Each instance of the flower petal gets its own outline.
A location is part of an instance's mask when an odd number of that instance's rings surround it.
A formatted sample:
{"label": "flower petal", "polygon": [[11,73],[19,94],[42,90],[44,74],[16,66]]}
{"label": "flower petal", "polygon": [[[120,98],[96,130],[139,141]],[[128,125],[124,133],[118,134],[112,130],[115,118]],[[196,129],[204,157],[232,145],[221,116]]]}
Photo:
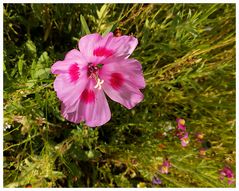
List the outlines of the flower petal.
{"label": "flower petal", "polygon": [[113,100],[123,105],[127,108],[130,109],[134,107],[137,104],[142,101],[144,96],[143,95],[138,89],[138,88],[134,86],[128,81],[124,81],[124,83],[121,87],[116,89],[112,87],[110,83],[107,81],[105,81],[102,86],[107,95]]}
{"label": "flower petal", "polygon": [[178,123],[177,128],[183,130],[181,131],[186,131],[186,126],[184,125],[182,125]]}
{"label": "flower petal", "polygon": [[90,57],[93,56],[93,52],[94,50],[97,46],[101,40],[102,38],[100,34],[96,33],[92,34],[90,34],[82,37],[79,41],[78,44],[78,48],[79,46],[80,52],[82,52],[86,57]]}
{"label": "flower petal", "polygon": [[100,34],[96,33],[87,35],[81,38],[78,44],[80,50],[86,57],[90,57],[94,56],[99,57],[108,57],[112,55],[116,56],[120,56],[129,57],[137,46],[138,42],[137,38],[130,36],[124,35],[120,37],[114,37],[112,31],[105,36],[103,38]]}
{"label": "flower petal", "polygon": [[100,78],[104,80],[104,82],[102,85],[103,89],[110,98],[115,101],[118,102],[123,105],[127,108],[130,109],[134,107],[135,105],[143,100],[143,94],[138,90],[145,87],[145,83],[140,64],[137,60],[131,59],[124,59],[124,57],[118,57],[116,58],[110,58],[105,61],[101,71],[100,72]]}
{"label": "flower petal", "polygon": [[61,74],[67,73],[67,72],[69,68],[71,63],[72,63],[71,61],[67,61],[63,60],[64,61],[58,61],[53,64],[51,68],[51,73],[56,74],[58,74],[63,73]]}
{"label": "flower petal", "polygon": [[77,63],[78,65],[83,67],[87,65],[87,62],[83,55],[78,50],[74,49],[70,51],[66,54],[64,61],[58,61],[53,64],[51,68],[51,73],[56,74],[61,74],[67,73],[71,65],[72,64]]}
{"label": "flower petal", "polygon": [[120,56],[129,57],[132,53],[136,47],[138,43],[138,42],[137,38],[133,37],[134,36],[130,36],[124,35],[119,37],[115,37],[114,38],[113,33],[109,33],[105,38],[109,38],[108,39],[105,46],[106,48],[111,50],[113,51],[115,56]]}
{"label": "flower petal", "polygon": [[138,60],[132,59],[124,59],[124,57],[112,57],[110,58],[109,58],[103,62],[103,66],[101,71],[100,74],[103,78],[108,76],[108,77],[113,73],[118,72],[123,74],[124,79],[130,82],[136,87],[139,89],[143,89],[146,86],[142,70],[142,67]]}
{"label": "flower petal", "polygon": [[82,121],[84,121],[84,116],[78,114],[79,104],[80,99],[78,99],[75,104],[70,106],[68,104],[68,106],[62,102],[61,105],[61,112],[63,117],[69,121],[77,124],[81,122]]}
{"label": "flower petal", "polygon": [[[109,106],[103,91],[98,89],[93,88],[93,84],[94,83],[90,82],[91,85],[88,85],[84,91],[82,93],[79,100],[78,100],[74,106],[74,110],[73,108],[69,108],[64,105],[62,107],[62,113],[63,115],[66,119],[75,123],[79,123],[84,120],[86,124],[91,127],[101,126],[102,125],[109,121],[111,117]],[[69,111],[74,111],[72,112],[67,112]]]}
{"label": "flower petal", "polygon": [[73,49],[67,53],[65,57],[65,61],[67,59],[78,59],[76,58],[81,59],[82,59],[82,55],[80,51],[76,49]]}
{"label": "flower petal", "polygon": [[86,72],[81,72],[79,79],[76,82],[72,83],[72,79],[70,75],[68,74],[61,74],[57,76],[54,82],[54,88],[57,94],[57,96],[66,106],[70,106],[76,102],[79,98],[81,94],[84,90],[87,83],[87,76]]}

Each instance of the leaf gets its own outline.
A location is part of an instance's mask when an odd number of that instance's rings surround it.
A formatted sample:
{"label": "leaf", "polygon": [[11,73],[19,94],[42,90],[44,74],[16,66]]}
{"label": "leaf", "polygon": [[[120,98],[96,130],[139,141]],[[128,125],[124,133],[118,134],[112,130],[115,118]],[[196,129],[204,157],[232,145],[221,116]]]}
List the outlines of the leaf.
{"label": "leaf", "polygon": [[82,23],[82,28],[85,34],[90,34],[91,33],[85,19],[83,15],[80,15],[81,25]]}
{"label": "leaf", "polygon": [[100,11],[97,10],[97,14],[99,19],[100,20],[105,17],[105,16],[107,12],[108,11],[106,11],[108,6],[109,5],[105,4],[101,7]]}
{"label": "leaf", "polygon": [[25,60],[22,58],[24,58],[24,54],[22,54],[19,58],[19,59],[17,63],[19,74],[22,75],[23,65],[25,64]]}
{"label": "leaf", "polygon": [[34,60],[32,63],[31,70],[31,75],[33,79],[47,79],[49,77],[50,71],[49,65],[50,65],[52,61],[51,60],[49,57],[47,52],[45,50],[45,53],[44,51],[36,63]]}
{"label": "leaf", "polygon": [[35,44],[33,43],[34,42],[29,39],[26,43],[26,47],[30,54],[33,55],[34,55],[35,58],[37,51]]}
{"label": "leaf", "polygon": [[30,74],[31,72],[31,76],[34,80],[34,77],[36,69],[36,64],[37,64],[35,60],[34,59],[31,65],[31,69]]}
{"label": "leaf", "polygon": [[31,89],[35,84],[36,82],[36,80],[28,80],[26,83],[27,88]]}
{"label": "leaf", "polygon": [[50,73],[50,68],[46,68],[44,69],[40,69],[35,72],[34,77],[34,78],[43,79],[47,79]]}
{"label": "leaf", "polygon": [[117,27],[118,23],[114,23],[114,24],[109,25],[103,33],[102,35],[104,36],[115,29]]}
{"label": "leaf", "polygon": [[45,52],[47,51],[43,52],[39,59],[38,59],[36,68],[45,68],[47,65],[48,67],[48,65],[51,61],[49,57],[47,52]]}

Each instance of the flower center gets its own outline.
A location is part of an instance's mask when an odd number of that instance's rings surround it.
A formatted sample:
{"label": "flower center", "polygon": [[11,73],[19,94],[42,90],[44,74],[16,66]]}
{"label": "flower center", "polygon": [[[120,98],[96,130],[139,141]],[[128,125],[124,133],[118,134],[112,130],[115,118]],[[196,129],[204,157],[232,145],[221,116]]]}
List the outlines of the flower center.
{"label": "flower center", "polygon": [[99,71],[103,66],[103,64],[98,64],[96,65],[92,63],[88,63],[88,71],[87,73],[89,78],[91,78],[95,79],[96,82],[96,86],[95,84],[94,88],[98,88],[99,90],[103,87],[100,86],[104,83],[104,80],[101,80],[99,77]]}

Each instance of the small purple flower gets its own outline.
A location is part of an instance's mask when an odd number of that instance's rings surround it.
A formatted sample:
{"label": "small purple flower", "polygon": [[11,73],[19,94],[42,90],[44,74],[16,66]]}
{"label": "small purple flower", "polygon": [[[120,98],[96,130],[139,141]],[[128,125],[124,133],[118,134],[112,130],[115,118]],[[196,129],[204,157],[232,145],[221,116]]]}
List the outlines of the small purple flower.
{"label": "small purple flower", "polygon": [[188,131],[187,133],[186,131],[185,120],[181,118],[177,118],[176,120],[177,124],[176,135],[181,141],[181,145],[184,147],[186,147],[189,143]]}
{"label": "small purple flower", "polygon": [[160,180],[158,177],[154,176],[152,180],[152,184],[157,185],[162,184],[161,178]]}
{"label": "small purple flower", "polygon": [[184,148],[185,147],[189,144],[189,140],[190,141],[188,136],[188,132],[185,132],[184,136],[179,140],[181,140],[181,144]]}
{"label": "small purple flower", "polygon": [[231,185],[229,184],[234,184],[235,183],[235,179],[234,174],[231,168],[227,167],[224,167],[223,169],[219,171],[220,173],[220,179],[223,180],[224,180],[225,176],[228,180],[228,184]]}
{"label": "small purple flower", "polygon": [[160,172],[163,174],[168,174],[169,173],[169,169],[171,166],[171,164],[169,160],[167,159],[165,160],[164,160],[162,165],[160,169]]}
{"label": "small purple flower", "polygon": [[177,129],[179,129],[183,131],[186,131],[185,120],[181,118],[177,118],[176,120],[177,124]]}

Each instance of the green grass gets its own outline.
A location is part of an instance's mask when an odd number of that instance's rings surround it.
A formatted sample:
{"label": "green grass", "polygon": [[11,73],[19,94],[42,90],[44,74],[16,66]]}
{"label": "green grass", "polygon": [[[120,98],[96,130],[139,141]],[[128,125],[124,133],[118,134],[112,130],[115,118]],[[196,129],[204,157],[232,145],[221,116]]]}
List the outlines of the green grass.
{"label": "green grass", "polygon": [[[219,177],[219,170],[226,166],[230,166],[235,173],[235,84],[235,4],[63,4],[4,4],[4,126],[11,125],[4,133],[4,187],[25,187],[29,184],[33,187],[155,187],[151,183],[153,176],[157,175],[162,180],[162,184],[156,187],[236,187],[227,184],[227,180],[221,181]],[[146,87],[143,91],[145,97],[143,101],[132,110],[127,110],[119,104],[109,100],[112,116],[111,120],[103,126],[95,129],[87,127],[82,123],[78,125],[68,122],[61,117],[60,108],[60,103],[53,88],[54,75],[50,74],[50,67],[57,60],[63,59],[66,52],[76,47],[78,39],[86,34],[96,32],[103,34],[113,30],[119,26],[125,34],[132,34],[138,38],[139,44],[132,56],[141,62],[146,82]],[[183,148],[175,135],[176,121],[177,116],[185,119],[190,141],[188,147]],[[167,156],[172,164],[169,174],[160,174],[159,167]],[[204,143],[199,143],[194,136],[198,131],[205,134]],[[206,156],[200,156],[199,151],[206,143],[211,145],[207,147]]]}

